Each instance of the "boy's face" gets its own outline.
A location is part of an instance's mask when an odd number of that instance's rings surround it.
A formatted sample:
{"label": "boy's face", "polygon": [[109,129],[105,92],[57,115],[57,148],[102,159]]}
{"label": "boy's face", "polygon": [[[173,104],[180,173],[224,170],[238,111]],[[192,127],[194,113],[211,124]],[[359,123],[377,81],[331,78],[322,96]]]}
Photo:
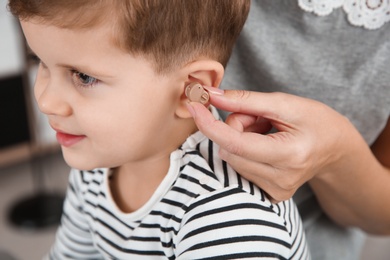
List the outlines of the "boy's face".
{"label": "boy's face", "polygon": [[110,42],[110,26],[102,26],[85,30],[70,30],[33,22],[33,21],[22,21],[22,27],[31,50],[41,59],[34,91],[39,107],[48,117],[50,124],[57,132],[57,138],[62,147],[64,157],[70,166],[81,169],[90,169],[100,167],[117,167],[127,163],[158,159],[166,156],[179,145],[172,142],[178,120],[175,111],[182,93],[175,86],[182,84],[178,76],[163,76],[155,73],[152,66],[144,59],[127,54],[116,47]]}

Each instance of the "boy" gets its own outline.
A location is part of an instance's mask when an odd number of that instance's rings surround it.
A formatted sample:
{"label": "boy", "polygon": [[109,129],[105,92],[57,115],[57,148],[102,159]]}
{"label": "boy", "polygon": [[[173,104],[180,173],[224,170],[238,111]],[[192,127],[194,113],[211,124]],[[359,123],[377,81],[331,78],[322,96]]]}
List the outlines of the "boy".
{"label": "boy", "polygon": [[9,5],[12,12],[20,18],[23,30],[29,45],[41,61],[35,85],[35,96],[41,111],[47,115],[61,145],[65,160],[72,168],[62,221],[55,243],[50,253],[51,259],[91,259],[104,258],[127,259],[206,259],[259,258],[302,259],[310,258],[298,213],[292,200],[273,205],[261,190],[242,178],[217,156],[218,147],[198,132],[187,108],[186,85],[196,82],[209,86],[218,86],[234,43],[245,21],[249,7],[249,0],[163,0],[138,1],[134,0],[98,1],[10,0]]}

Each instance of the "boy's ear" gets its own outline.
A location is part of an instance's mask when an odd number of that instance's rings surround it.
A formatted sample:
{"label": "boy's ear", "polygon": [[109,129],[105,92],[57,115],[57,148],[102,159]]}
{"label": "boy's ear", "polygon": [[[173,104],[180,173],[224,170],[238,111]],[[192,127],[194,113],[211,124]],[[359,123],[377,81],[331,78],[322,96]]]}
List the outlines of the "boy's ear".
{"label": "boy's ear", "polygon": [[191,118],[191,115],[188,110],[186,105],[189,101],[185,93],[185,89],[187,85],[193,82],[199,83],[205,86],[218,88],[222,80],[224,73],[224,68],[222,64],[214,60],[197,60],[188,64],[182,68],[183,78],[182,87],[179,105],[176,111],[176,115],[181,118]]}

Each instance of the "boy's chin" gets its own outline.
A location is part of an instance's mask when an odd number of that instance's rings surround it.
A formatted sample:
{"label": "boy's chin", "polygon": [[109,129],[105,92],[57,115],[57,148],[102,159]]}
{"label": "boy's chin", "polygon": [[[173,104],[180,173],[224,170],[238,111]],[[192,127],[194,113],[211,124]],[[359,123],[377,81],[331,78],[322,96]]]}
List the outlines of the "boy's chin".
{"label": "boy's chin", "polygon": [[92,170],[98,168],[103,168],[103,166],[101,165],[99,165],[92,160],[89,160],[83,156],[75,156],[69,155],[65,152],[63,152],[63,157],[68,166],[75,169],[86,171]]}

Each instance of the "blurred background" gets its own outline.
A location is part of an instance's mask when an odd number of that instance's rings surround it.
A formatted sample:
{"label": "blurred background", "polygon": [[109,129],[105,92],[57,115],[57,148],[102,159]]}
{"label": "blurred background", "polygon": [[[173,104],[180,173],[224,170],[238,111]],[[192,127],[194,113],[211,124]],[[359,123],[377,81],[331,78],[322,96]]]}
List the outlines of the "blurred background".
{"label": "blurred background", "polygon": [[[69,172],[69,168],[65,163],[55,139],[55,134],[49,126],[44,116],[40,114],[33,99],[33,92],[32,87],[37,67],[36,61],[28,54],[18,22],[6,9],[7,0],[0,0],[0,260],[28,260],[41,259],[49,249],[55,237],[55,231],[58,225]],[[390,237],[382,237],[368,236],[360,260],[390,260]]]}

